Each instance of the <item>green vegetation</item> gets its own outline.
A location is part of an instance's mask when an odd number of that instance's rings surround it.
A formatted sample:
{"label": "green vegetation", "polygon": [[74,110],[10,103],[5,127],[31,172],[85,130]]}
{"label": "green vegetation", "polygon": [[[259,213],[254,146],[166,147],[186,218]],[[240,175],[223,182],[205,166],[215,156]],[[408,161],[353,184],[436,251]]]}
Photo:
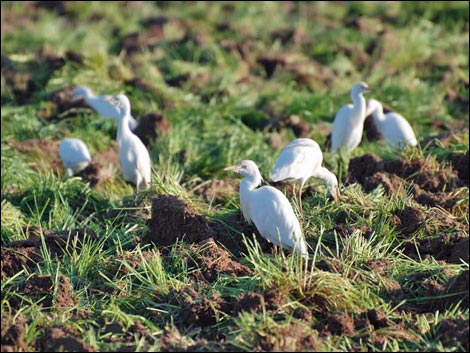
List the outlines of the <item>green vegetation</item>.
{"label": "green vegetation", "polygon": [[[468,351],[468,280],[469,18],[469,2],[14,2],[2,1],[1,141],[2,345],[16,351],[151,351],[159,350],[226,351],[320,350],[331,351]],[[364,139],[340,172],[335,154],[324,151],[324,165],[343,177],[339,204],[330,200],[325,186],[311,178],[304,192],[303,217],[295,205],[311,255],[309,261],[270,248],[239,215],[238,178],[222,169],[245,159],[254,159],[266,181],[282,147],[302,133],[324,146],[337,110],[349,101],[349,90],[356,81],[364,81],[375,90],[368,94],[407,117],[419,140],[449,132],[425,146],[392,152],[382,140]],[[158,136],[148,143],[152,164],[152,187],[134,199],[134,188],[125,182],[116,159],[116,127],[114,121],[99,118],[93,110],[79,106],[65,107],[67,88],[81,85],[101,94],[125,93],[132,103],[132,115],[138,119],[158,111],[170,127],[157,126]],[[58,142],[65,137],[81,137],[101,165],[96,186],[78,176],[66,180],[58,154]],[[161,215],[164,194],[184,202],[187,223],[202,215],[213,239],[195,233],[161,246],[158,235],[179,231],[183,225]],[[364,162],[371,174],[363,179],[353,173],[366,154],[374,154],[382,163]],[[285,193],[293,204],[295,199],[288,187]],[[193,233],[203,228],[188,225]]]}

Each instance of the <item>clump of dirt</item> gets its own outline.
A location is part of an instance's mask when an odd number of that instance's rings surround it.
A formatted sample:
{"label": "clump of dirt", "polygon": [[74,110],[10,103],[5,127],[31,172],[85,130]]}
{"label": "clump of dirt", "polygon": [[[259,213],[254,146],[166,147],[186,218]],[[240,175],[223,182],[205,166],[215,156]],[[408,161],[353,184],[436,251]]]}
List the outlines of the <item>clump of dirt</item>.
{"label": "clump of dirt", "polygon": [[452,275],[449,269],[445,269],[441,272],[448,277],[447,281],[443,283],[434,278],[430,278],[428,273],[412,274],[406,279],[414,285],[406,287],[405,298],[409,298],[408,302],[402,308],[408,311],[420,313],[433,312],[437,310],[444,311],[449,305],[455,305],[461,301],[461,308],[467,308],[469,304],[469,270],[466,270],[457,275]]}
{"label": "clump of dirt", "polygon": [[[327,335],[325,331],[328,331],[332,335],[343,335],[347,337],[351,337],[354,333],[354,322],[352,318],[349,314],[345,313],[331,313],[326,319],[325,325],[325,329],[322,329],[322,334]],[[320,325],[319,328],[323,328]]]}
{"label": "clump of dirt", "polygon": [[348,174],[346,181],[347,184],[353,183],[357,181],[361,184],[363,184],[366,177],[370,177],[376,173],[380,170],[380,166],[381,158],[371,153],[364,154],[365,155],[351,159],[349,163]]}
{"label": "clump of dirt", "polygon": [[221,178],[223,179],[212,179],[209,183],[205,182],[198,187],[193,189],[195,194],[202,197],[205,202],[212,202],[216,204],[221,204],[226,201],[228,196],[233,195],[238,189],[238,183],[234,179],[226,177]]}
{"label": "clump of dirt", "polygon": [[[64,275],[60,275],[57,290],[54,297],[54,285],[52,277],[48,275],[42,276],[38,275],[34,275],[27,280],[19,285],[17,292],[19,295],[26,297],[34,302],[40,301],[40,305],[47,308],[56,307],[61,307],[66,308],[75,306],[78,302],[78,298],[72,294],[72,286],[70,280],[70,278]],[[24,301],[20,298],[17,303],[11,303],[16,307],[20,307]]]}
{"label": "clump of dirt", "polygon": [[448,159],[451,163],[453,167],[457,172],[460,179],[465,185],[469,186],[469,163],[470,155],[469,157],[469,152],[468,149],[466,153],[453,153],[449,154]]}
{"label": "clump of dirt", "polygon": [[[357,182],[361,184],[366,192],[370,192],[381,184],[389,195],[398,190],[405,191],[408,184],[413,183],[413,191],[415,200],[422,205],[434,207],[439,206],[453,212],[462,212],[462,206],[458,202],[461,198],[451,193],[466,184],[454,171],[451,167],[445,165],[441,165],[436,161],[419,157],[413,158],[412,160],[394,159],[389,159],[383,160],[372,154],[369,153],[362,156],[351,159],[349,166],[349,172],[345,180],[346,184]],[[461,173],[465,178],[465,164],[463,164]],[[454,159],[459,160],[464,157],[460,155]]]}
{"label": "clump of dirt", "polygon": [[241,312],[247,311],[248,312],[256,312],[261,313],[265,305],[265,300],[263,295],[259,293],[251,292],[243,293],[238,299],[233,308],[234,316]]}
{"label": "clump of dirt", "polygon": [[232,259],[232,257],[227,250],[216,244],[212,238],[200,242],[195,252],[195,256],[193,259],[198,265],[205,280],[212,282],[218,279],[219,276],[223,274],[234,276],[248,276],[252,274],[252,271],[247,267]]}
{"label": "clump of dirt", "polygon": [[310,136],[311,128],[310,124],[306,121],[301,119],[298,115],[290,115],[288,116],[283,116],[279,118],[273,120],[268,123],[269,129],[270,131],[274,129],[278,132],[288,128],[292,129],[296,137],[306,137]]}
{"label": "clump of dirt", "polygon": [[46,332],[44,336],[40,340],[37,345],[38,351],[49,352],[65,351],[80,352],[94,352],[96,351],[93,347],[86,343],[81,339],[79,334],[74,333],[72,330],[66,328],[58,327],[54,327]]}
{"label": "clump of dirt", "polygon": [[418,230],[427,218],[425,211],[417,207],[407,206],[403,210],[399,211],[398,216],[398,220],[396,219],[397,225],[396,223],[396,228],[399,232],[405,236],[409,236]]}
{"label": "clump of dirt", "polygon": [[2,311],[1,340],[1,352],[13,352],[24,351],[26,352],[31,350],[26,343],[25,340],[26,329],[25,324],[27,323],[27,319],[21,315],[15,320],[17,322],[13,325],[11,325],[11,318],[8,318],[7,315],[4,316]]}
{"label": "clump of dirt", "polygon": [[215,292],[212,292],[207,295],[203,295],[191,286],[185,286],[178,290],[172,289],[170,292],[162,301],[176,306],[181,309],[181,314],[177,323],[183,327],[193,326],[192,325],[201,327],[214,325],[217,321],[218,316],[218,312],[222,309],[223,299],[218,296]]}
{"label": "clump of dirt", "polygon": [[[42,243],[42,239],[36,235],[27,240],[15,241],[2,246],[1,272],[3,276],[9,277],[17,273],[24,267],[31,269],[42,260],[41,253]],[[62,254],[65,248],[73,246],[79,246],[81,242],[85,237],[89,239],[98,239],[91,229],[84,228],[82,229],[73,229],[55,233],[44,231],[44,241],[51,257],[58,256]],[[35,233],[29,232],[30,236]]]}
{"label": "clump of dirt", "polygon": [[40,253],[38,248],[34,246],[28,247],[21,247],[16,249],[12,248],[7,248],[3,246],[1,248],[1,274],[2,278],[6,277],[10,277],[19,272],[24,268],[29,270],[33,269],[38,262],[42,260]]}
{"label": "clump of dirt", "polygon": [[205,216],[199,213],[191,207],[188,203],[173,196],[167,195],[163,195],[152,199],[152,215],[149,224],[150,230],[147,236],[144,240],[148,242],[152,242],[161,247],[170,246],[174,244],[179,240],[183,240],[188,243],[197,243],[203,240],[214,237],[214,232],[211,228]]}
{"label": "clump of dirt", "polygon": [[256,351],[271,351],[276,352],[285,351],[289,351],[293,352],[303,350],[317,351],[317,349],[319,339],[316,335],[312,335],[309,327],[303,324],[295,322],[291,322],[290,324],[277,328],[274,330],[267,328],[268,332],[260,333],[256,332],[254,333],[255,339],[253,350]]}
{"label": "clump of dirt", "polygon": [[456,343],[460,343],[464,347],[465,351],[469,351],[469,320],[462,317],[461,318],[451,319],[443,319],[439,324],[437,331],[437,335],[443,339],[444,345],[450,348],[454,348],[456,345]]}
{"label": "clump of dirt", "polygon": [[158,135],[164,133],[162,132],[167,132],[171,129],[171,125],[163,114],[158,112],[154,112],[146,115],[140,118],[138,125],[134,132],[142,141],[149,148],[150,143],[158,137]]}

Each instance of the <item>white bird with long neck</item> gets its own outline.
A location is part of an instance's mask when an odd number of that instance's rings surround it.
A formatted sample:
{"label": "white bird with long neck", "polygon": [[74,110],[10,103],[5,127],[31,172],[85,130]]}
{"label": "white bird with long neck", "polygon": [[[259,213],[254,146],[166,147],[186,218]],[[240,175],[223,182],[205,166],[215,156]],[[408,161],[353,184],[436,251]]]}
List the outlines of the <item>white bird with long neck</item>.
{"label": "white bird with long neck", "polygon": [[68,176],[70,177],[84,169],[90,164],[91,160],[91,156],[89,151],[85,143],[81,140],[77,138],[66,138],[61,141],[59,148],[59,154],[66,170]]}
{"label": "white bird with long neck", "polygon": [[322,166],[323,155],[318,143],[311,139],[305,138],[298,138],[289,143],[282,151],[275,165],[271,174],[270,180],[274,182],[285,182],[293,184],[300,184],[299,197],[299,201],[301,205],[301,197],[302,189],[306,181],[311,177],[318,178],[323,181],[335,201],[338,202],[338,182],[336,176],[326,168]]}
{"label": "white bird with long neck", "polygon": [[238,173],[245,177],[240,181],[240,206],[245,220],[249,222],[252,221],[261,235],[266,239],[274,244],[283,248],[293,249],[296,252],[304,256],[308,256],[307,246],[303,238],[299,221],[295,215],[292,207],[288,200],[282,192],[275,188],[270,186],[265,186],[257,188],[262,181],[262,177],[256,164],[250,160],[245,160],[236,165],[228,167],[224,169]]}
{"label": "white bird with long neck", "polygon": [[108,98],[107,101],[114,105],[119,112],[118,119],[117,139],[119,151],[119,159],[125,180],[134,184],[138,190],[146,189],[150,186],[151,176],[151,161],[148,151],[142,141],[129,129],[129,120],[131,112],[131,107],[129,99],[123,93],[116,96]]}
{"label": "white bird with long neck", "polygon": [[401,115],[395,112],[391,112],[384,114],[382,104],[378,101],[374,99],[369,99],[367,106],[367,115],[372,114],[374,121],[374,123],[390,148],[402,148],[407,144],[415,147],[418,143],[414,132],[408,121]]}
{"label": "white bird with long neck", "polygon": [[[77,101],[83,99],[85,103],[98,113],[101,117],[106,118],[110,118],[118,121],[119,117],[119,112],[113,104],[109,103],[109,99],[113,96],[107,95],[103,95],[97,96],[91,89],[87,87],[80,86],[75,88],[72,92],[72,101]],[[129,120],[129,126],[132,131],[137,127],[137,122],[131,115],[128,120]]]}
{"label": "white bird with long neck", "polygon": [[331,150],[335,152],[343,150],[347,153],[351,152],[360,144],[362,137],[364,121],[366,117],[366,101],[363,94],[371,90],[365,82],[360,82],[353,85],[350,94],[353,104],[344,105],[337,113],[334,120],[331,138]]}

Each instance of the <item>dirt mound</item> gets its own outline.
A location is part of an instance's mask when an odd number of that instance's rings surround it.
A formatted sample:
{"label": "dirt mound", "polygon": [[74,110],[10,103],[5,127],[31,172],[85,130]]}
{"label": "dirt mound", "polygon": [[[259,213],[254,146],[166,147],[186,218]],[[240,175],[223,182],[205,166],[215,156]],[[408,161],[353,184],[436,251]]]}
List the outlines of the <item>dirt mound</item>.
{"label": "dirt mound", "polygon": [[[392,339],[395,338],[405,341],[412,342],[417,342],[418,338],[405,331],[403,323],[396,323],[387,317],[385,313],[373,309],[358,313],[340,312],[330,313],[324,318],[320,320],[313,327],[319,331],[321,337],[334,335],[352,337],[354,341],[365,341],[375,345],[382,346],[387,341],[387,337]],[[387,330],[382,331],[384,328]]]}
{"label": "dirt mound", "polygon": [[308,326],[296,322],[292,322],[287,325],[274,329],[266,328],[267,332],[258,333],[254,332],[255,341],[253,349],[255,351],[280,352],[283,351],[288,352],[292,352],[304,350],[311,351],[318,351],[317,347],[319,339],[316,335],[312,335]]}
{"label": "dirt mound", "polygon": [[445,346],[450,348],[454,348],[457,342],[461,344],[464,347],[465,351],[469,351],[469,320],[462,317],[461,318],[451,319],[443,319],[439,324],[437,331],[437,335],[445,340]]}
{"label": "dirt mound", "polygon": [[187,203],[173,196],[162,195],[152,199],[152,215],[149,222],[150,230],[144,241],[154,243],[159,247],[171,246],[179,240],[182,240],[188,243],[197,243],[212,237],[215,235],[208,222],[206,217],[195,210]]}
{"label": "dirt mound", "polygon": [[11,326],[11,319],[7,315],[2,312],[1,333],[1,352],[7,352],[30,351],[30,349],[26,343],[25,340],[26,329],[25,324],[27,323],[27,319],[21,315],[15,320],[15,324]]}
{"label": "dirt mound", "polygon": [[469,186],[469,161],[470,159],[469,152],[468,149],[466,153],[452,153],[447,157],[448,159],[451,163],[454,169],[455,170],[456,170],[461,181],[465,183],[465,185]]}
{"label": "dirt mound", "polygon": [[248,276],[252,274],[252,271],[247,267],[232,259],[232,256],[224,249],[220,246],[216,244],[212,238],[200,242],[197,246],[198,247],[195,253],[193,260],[197,263],[197,267],[201,269],[201,273],[206,281],[213,282],[222,274],[234,276]]}
{"label": "dirt mound", "polygon": [[[34,302],[40,301],[40,305],[47,308],[56,307],[62,307],[66,308],[75,306],[78,302],[78,298],[72,294],[72,288],[70,278],[64,275],[60,275],[56,293],[52,277],[48,275],[42,276],[38,275],[34,275],[27,280],[19,285],[17,292],[20,296],[25,297]],[[15,303],[11,303],[15,307],[19,307],[24,304],[24,300],[21,298]]]}
{"label": "dirt mound", "polygon": [[[348,174],[345,179],[345,185],[356,182],[360,183],[366,192],[372,191],[381,185],[389,195],[398,190],[402,192],[406,190],[407,186],[412,185],[412,189],[417,202],[423,205],[432,207],[439,206],[451,211],[455,212],[459,209],[464,212],[465,205],[459,205],[460,198],[451,192],[465,186],[462,176],[465,178],[465,163],[458,165],[462,166],[457,169],[458,176],[454,169],[449,166],[440,164],[436,161],[431,159],[425,159],[419,156],[409,160],[399,159],[387,159],[383,160],[375,155],[369,153],[362,156],[351,159],[349,166]],[[453,158],[459,161],[465,157],[465,155],[459,155]]]}
{"label": "dirt mound", "polygon": [[154,112],[146,115],[140,118],[137,127],[134,132],[142,141],[148,148],[151,142],[157,138],[160,133],[167,132],[171,129],[171,125],[163,114],[158,112]]}
{"label": "dirt mound", "polygon": [[46,333],[40,340],[37,347],[38,351],[49,352],[67,351],[76,352],[95,352],[96,350],[91,346],[85,343],[80,337],[80,335],[73,332],[69,329],[54,327],[46,332]]}
{"label": "dirt mound", "polygon": [[181,314],[179,317],[179,322],[175,323],[181,327],[198,326],[202,327],[214,325],[217,321],[218,317],[218,312],[222,309],[223,299],[221,298],[214,292],[204,295],[197,291],[191,286],[186,286],[179,290],[171,290],[170,292],[162,301],[176,306],[181,309]]}
{"label": "dirt mound", "polygon": [[[42,244],[41,238],[33,232],[29,232],[30,236],[33,235],[31,239],[11,242],[3,246],[1,250],[2,257],[1,260],[1,270],[2,276],[11,276],[18,272],[24,267],[31,269],[35,267],[36,264],[42,260],[41,254]],[[69,249],[73,246],[79,246],[84,239],[98,239],[91,229],[84,228],[82,229],[74,229],[53,233],[49,231],[44,231],[44,241],[51,257],[61,255],[66,248]]]}
{"label": "dirt mound", "polygon": [[452,275],[449,269],[444,269],[440,272],[448,278],[446,282],[431,277],[429,272],[421,272],[412,274],[405,279],[411,286],[407,285],[404,294],[407,299],[407,303],[401,308],[411,312],[422,313],[433,312],[437,310],[444,311],[450,306],[455,305],[461,301],[460,308],[468,308],[469,302],[469,270],[466,270],[457,275]]}

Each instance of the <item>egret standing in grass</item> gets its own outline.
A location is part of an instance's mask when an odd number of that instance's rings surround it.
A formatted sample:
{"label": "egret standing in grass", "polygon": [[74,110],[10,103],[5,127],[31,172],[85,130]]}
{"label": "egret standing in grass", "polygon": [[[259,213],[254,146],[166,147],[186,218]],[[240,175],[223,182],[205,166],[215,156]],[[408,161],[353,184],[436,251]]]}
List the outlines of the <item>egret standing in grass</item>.
{"label": "egret standing in grass", "polygon": [[61,141],[59,148],[59,154],[66,170],[67,175],[70,177],[84,169],[90,164],[91,160],[91,156],[89,151],[85,143],[81,140],[77,138],[66,138]]}
{"label": "egret standing in grass", "polygon": [[142,141],[129,129],[129,120],[131,112],[131,107],[129,99],[123,93],[116,96],[107,98],[106,102],[113,104],[115,108],[119,111],[117,137],[119,152],[119,159],[125,180],[135,185],[138,190],[146,189],[150,186],[151,176],[151,161],[148,151]]}
{"label": "egret standing in grass", "polygon": [[382,104],[378,101],[374,99],[369,99],[367,106],[367,115],[372,114],[374,121],[374,123],[390,148],[402,148],[407,144],[412,146],[416,146],[418,142],[411,126],[403,116],[395,112],[391,112],[384,114]]}
{"label": "egret standing in grass", "polygon": [[341,180],[342,166],[345,158],[344,154],[350,154],[360,143],[362,138],[364,123],[366,116],[366,101],[363,95],[371,90],[365,82],[359,82],[354,84],[351,90],[350,95],[353,104],[346,104],[336,114],[333,124],[333,128],[331,136],[331,148],[332,152],[339,152],[338,174]]}
{"label": "egret standing in grass", "polygon": [[338,200],[338,182],[336,176],[323,166],[322,168],[323,155],[318,143],[311,139],[305,138],[298,138],[289,143],[283,150],[278,158],[271,174],[270,180],[274,182],[285,182],[294,184],[300,184],[299,197],[300,210],[302,211],[302,200],[301,202],[302,189],[306,181],[311,177],[319,178],[324,182],[336,203]]}
{"label": "egret standing in grass", "polygon": [[[72,93],[72,101],[76,101],[82,99],[84,100],[86,104],[96,111],[101,117],[106,118],[111,118],[118,121],[119,117],[119,112],[114,105],[109,102],[110,95],[103,95],[97,96],[91,89],[87,87],[79,86],[74,89]],[[131,116],[129,116],[129,126],[132,131],[137,127],[137,121]]]}
{"label": "egret standing in grass", "polygon": [[261,235],[266,239],[274,244],[284,248],[292,249],[296,252],[304,256],[308,256],[307,246],[303,238],[299,221],[295,215],[292,207],[288,200],[282,192],[275,188],[270,186],[264,186],[256,189],[261,182],[262,178],[257,166],[252,160],[245,160],[236,165],[225,168],[224,170],[229,170],[240,174],[244,177],[240,183],[240,205],[244,218],[249,222],[253,222]]}
{"label": "egret standing in grass", "polygon": [[366,101],[362,94],[371,91],[367,84],[363,82],[360,82],[353,85],[350,94],[353,104],[344,105],[336,114],[333,124],[333,129],[331,137],[331,148],[334,153],[339,150],[343,150],[348,153],[352,152],[361,142],[364,122],[366,115]]}

